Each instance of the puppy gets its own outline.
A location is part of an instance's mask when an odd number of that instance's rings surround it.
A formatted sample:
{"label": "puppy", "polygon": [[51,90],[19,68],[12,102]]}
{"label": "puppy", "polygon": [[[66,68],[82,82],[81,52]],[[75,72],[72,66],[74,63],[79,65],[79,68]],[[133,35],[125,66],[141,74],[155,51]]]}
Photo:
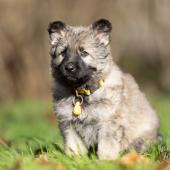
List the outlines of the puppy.
{"label": "puppy", "polygon": [[113,60],[110,48],[110,35],[112,28],[111,23],[105,19],[101,19],[86,27],[81,26],[77,27],[70,26],[60,21],[55,21],[49,24],[48,30],[50,39],[51,49],[51,67],[53,80],[53,92],[54,108],[64,140],[66,153],[81,155],[87,154],[91,147],[95,147],[99,159],[109,160],[113,160],[117,158],[120,152],[133,148],[140,151],[145,149],[157,140],[159,125],[159,120],[155,112],[150,105],[144,95],[140,90],[134,79],[131,75],[123,73]]}

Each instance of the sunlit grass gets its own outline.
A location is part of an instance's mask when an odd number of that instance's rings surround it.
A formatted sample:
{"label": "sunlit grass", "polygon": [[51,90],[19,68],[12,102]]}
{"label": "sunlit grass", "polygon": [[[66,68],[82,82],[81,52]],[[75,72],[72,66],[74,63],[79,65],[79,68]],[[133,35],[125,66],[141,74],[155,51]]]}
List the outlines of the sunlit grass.
{"label": "sunlit grass", "polygon": [[[13,104],[3,105],[0,106],[0,169],[6,170],[10,169],[37,170],[41,169],[48,170],[52,170],[57,169],[64,170],[68,169],[73,170],[84,170],[88,169],[93,170],[111,170],[125,169],[120,166],[118,162],[114,161],[99,161],[93,154],[92,158],[87,157],[79,157],[71,158],[65,155],[63,151],[63,143],[62,138],[57,127],[57,122],[54,117],[52,111],[52,106],[51,102],[41,101],[19,101]],[[161,122],[161,132],[164,138],[164,143],[160,145],[154,146],[147,152],[144,154],[153,160],[158,160],[167,159],[170,152],[170,97],[164,97],[151,98],[151,102],[155,109],[159,113]],[[146,167],[140,166],[135,169],[146,169]],[[147,169],[154,169],[154,167],[149,167],[148,165]],[[160,154],[164,154],[163,156]]]}

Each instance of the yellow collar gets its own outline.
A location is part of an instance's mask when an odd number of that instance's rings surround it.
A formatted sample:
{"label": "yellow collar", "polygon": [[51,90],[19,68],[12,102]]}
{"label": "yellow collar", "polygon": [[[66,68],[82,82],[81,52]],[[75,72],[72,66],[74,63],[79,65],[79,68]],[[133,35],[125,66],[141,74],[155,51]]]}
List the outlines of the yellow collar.
{"label": "yellow collar", "polygon": [[[82,95],[84,95],[88,96],[92,94],[92,91],[90,89],[82,88],[80,89],[75,90],[76,94],[75,98],[73,100],[73,108],[72,112],[74,116],[78,116],[80,115],[82,111],[82,107],[81,106],[83,103],[83,99]],[[98,87],[102,87],[104,86],[104,82],[101,78],[101,80],[99,80],[98,85]]]}
{"label": "yellow collar", "polygon": [[[82,89],[77,89],[78,94],[87,95],[88,96],[92,94],[92,91],[90,89],[84,88],[80,88]],[[99,87],[103,87],[104,85],[104,80],[101,79],[98,81],[98,85]]]}

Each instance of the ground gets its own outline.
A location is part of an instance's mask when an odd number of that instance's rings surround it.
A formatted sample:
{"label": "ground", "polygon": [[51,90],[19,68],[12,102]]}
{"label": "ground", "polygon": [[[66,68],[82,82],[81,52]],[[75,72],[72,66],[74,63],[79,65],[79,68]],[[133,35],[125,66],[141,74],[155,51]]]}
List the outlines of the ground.
{"label": "ground", "polygon": [[136,169],[140,170],[144,169],[148,169],[152,170],[157,169],[164,170],[167,166],[170,161],[167,160],[170,159],[170,97],[164,97],[160,96],[158,97],[151,97],[151,102],[155,109],[159,113],[161,122],[161,133],[164,137],[164,141],[160,144],[154,146],[148,151],[144,153],[144,156],[148,158],[152,163],[146,164],[142,163],[135,165],[131,166],[123,165],[121,163],[121,155],[118,160],[114,161],[99,161],[94,154],[90,158],[86,156],[87,157],[69,157],[64,154],[63,149],[63,143],[62,138],[57,127],[57,122],[54,117],[52,111],[52,105],[50,101],[34,101],[30,100],[18,101],[14,103],[1,105],[0,108],[0,170],[53,170],[57,169],[62,170],[87,170],[85,169],[94,170],[119,170],[123,169],[127,166],[126,169]]}

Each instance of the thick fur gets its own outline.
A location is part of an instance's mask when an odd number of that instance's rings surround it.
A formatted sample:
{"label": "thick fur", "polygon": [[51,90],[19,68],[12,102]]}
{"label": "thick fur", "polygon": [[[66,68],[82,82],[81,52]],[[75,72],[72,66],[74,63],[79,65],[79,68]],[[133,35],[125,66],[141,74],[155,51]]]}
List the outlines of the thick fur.
{"label": "thick fur", "polygon": [[[154,143],[157,139],[157,135],[159,127],[159,120],[155,112],[150,105],[144,95],[140,90],[137,84],[131,75],[122,72],[112,59],[109,43],[110,41],[110,33],[112,28],[110,22],[104,19],[98,21],[87,27],[71,27],[59,21],[51,23],[48,28],[50,39],[52,55],[51,63],[52,73],[54,80],[53,90],[54,104],[54,109],[57,116],[62,134],[64,138],[66,152],[76,154],[86,154],[90,147],[97,146],[97,154],[100,159],[116,159],[121,151],[133,148],[139,150],[146,149],[148,145]],[[73,105],[72,103],[75,96],[74,88],[77,88],[81,86],[93,86],[100,79],[104,79],[104,87],[97,89],[94,93],[87,97],[84,97],[84,101],[82,107],[82,114],[76,117],[72,113]],[[68,63],[72,62],[75,66],[75,71],[71,72],[65,70]]]}

